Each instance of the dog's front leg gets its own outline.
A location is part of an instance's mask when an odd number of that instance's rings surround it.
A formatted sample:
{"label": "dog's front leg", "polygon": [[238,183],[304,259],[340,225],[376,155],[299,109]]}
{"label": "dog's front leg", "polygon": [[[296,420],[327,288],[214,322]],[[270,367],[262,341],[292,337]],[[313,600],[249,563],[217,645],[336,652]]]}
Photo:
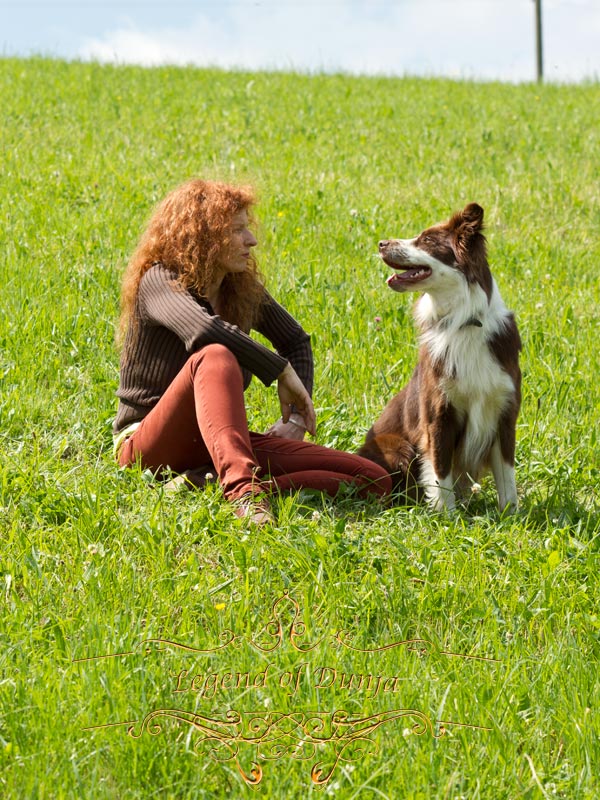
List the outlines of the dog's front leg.
{"label": "dog's front leg", "polygon": [[490,458],[490,464],[493,476],[495,481],[498,494],[498,504],[501,512],[513,513],[518,509],[518,502],[514,464],[508,463],[503,454],[503,448],[499,439],[496,439],[492,447]]}
{"label": "dog's front leg", "polygon": [[431,423],[428,427],[428,446],[422,450],[423,455],[421,462],[421,482],[429,505],[435,510],[453,512],[455,508],[454,480],[452,474],[452,464],[455,434],[454,417],[453,410],[448,405],[440,415],[435,415]]}
{"label": "dog's front leg", "polygon": [[425,492],[427,501],[433,510],[455,512],[455,499],[452,475],[450,471],[445,477],[441,477],[436,470],[434,465],[430,459],[422,458],[420,466],[421,483]]}

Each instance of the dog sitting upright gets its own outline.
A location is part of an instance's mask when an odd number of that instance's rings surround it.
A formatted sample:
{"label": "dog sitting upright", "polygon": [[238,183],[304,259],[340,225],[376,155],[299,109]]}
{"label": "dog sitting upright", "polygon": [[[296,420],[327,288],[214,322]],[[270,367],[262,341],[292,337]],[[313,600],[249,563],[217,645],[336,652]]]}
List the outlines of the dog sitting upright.
{"label": "dog sitting upright", "polygon": [[489,466],[495,479],[500,510],[517,510],[517,498],[514,464],[516,423],[521,401],[519,357],[521,342],[513,314],[506,308],[488,266],[485,239],[482,232],[484,210],[473,202],[444,222],[430,227],[415,238],[407,240],[392,239],[379,242],[379,255],[395,272],[386,282],[396,292],[423,292],[414,308],[414,318],[420,330],[419,362],[407,386],[392,398],[368,433],[360,454],[384,466],[393,476],[395,485],[412,500],[424,493],[432,508],[451,511],[455,508],[455,493],[462,494]]}

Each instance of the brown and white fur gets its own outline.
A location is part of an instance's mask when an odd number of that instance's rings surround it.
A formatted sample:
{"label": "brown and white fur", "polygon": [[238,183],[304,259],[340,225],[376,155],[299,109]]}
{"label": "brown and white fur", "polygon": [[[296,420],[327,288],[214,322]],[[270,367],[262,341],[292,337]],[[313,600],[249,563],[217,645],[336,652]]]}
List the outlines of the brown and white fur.
{"label": "brown and white fur", "polygon": [[505,306],[488,265],[485,239],[482,233],[483,209],[473,202],[444,222],[430,227],[415,238],[406,240],[392,239],[379,242],[379,256],[396,271],[386,282],[395,292],[423,292],[414,307],[414,317],[420,332],[419,361],[407,386],[392,398],[368,433],[360,454],[388,468],[396,483],[412,499],[423,493],[434,510],[455,510],[455,493],[462,493],[490,467],[497,486],[499,509],[515,511],[518,505],[514,466],[516,422],[521,401],[519,357],[521,342],[513,314]]}

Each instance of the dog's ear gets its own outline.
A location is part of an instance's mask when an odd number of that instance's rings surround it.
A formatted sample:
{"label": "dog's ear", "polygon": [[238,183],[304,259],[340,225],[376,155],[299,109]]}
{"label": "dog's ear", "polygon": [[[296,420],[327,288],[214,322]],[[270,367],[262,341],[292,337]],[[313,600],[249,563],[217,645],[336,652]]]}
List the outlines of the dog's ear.
{"label": "dog's ear", "polygon": [[458,263],[462,265],[464,273],[470,282],[477,280],[481,283],[489,298],[491,291],[491,276],[487,262],[485,237],[482,232],[484,211],[482,207],[475,203],[471,203],[452,217],[451,224],[454,234],[454,250]]}
{"label": "dog's ear", "polygon": [[459,227],[462,228],[463,234],[468,236],[480,232],[483,227],[483,223],[484,211],[482,207],[475,203],[467,204],[461,213],[462,223]]}
{"label": "dog's ear", "polygon": [[454,233],[458,241],[467,244],[476,234],[480,233],[483,228],[483,220],[484,212],[482,207],[475,203],[472,203],[465,206],[463,210],[455,213],[449,221],[449,226]]}

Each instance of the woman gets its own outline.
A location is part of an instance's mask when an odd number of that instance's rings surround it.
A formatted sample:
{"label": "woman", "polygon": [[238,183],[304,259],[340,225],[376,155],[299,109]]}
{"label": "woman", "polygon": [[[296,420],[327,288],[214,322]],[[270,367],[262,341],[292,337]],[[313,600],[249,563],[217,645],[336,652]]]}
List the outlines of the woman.
{"label": "woman", "polygon": [[[156,209],[128,265],[123,282],[121,328],[125,338],[121,360],[118,413],[114,425],[116,455],[121,466],[138,463],[158,474],[168,469],[181,473],[215,470],[226,498],[232,502],[236,515],[258,525],[273,521],[268,496],[272,490],[291,490],[308,487],[335,495],[341,483],[355,484],[362,493],[387,494],[391,488],[391,478],[382,468],[363,458],[302,441],[306,430],[315,435],[315,412],[311,398],[313,367],[310,339],[298,323],[269,295],[262,284],[252,251],[257,242],[250,228],[249,213],[255,201],[250,188],[192,179],[171,192]],[[267,386],[276,380],[282,416],[265,434],[249,432],[243,396],[253,374]],[[251,327],[271,341],[276,353],[249,337]]]}

